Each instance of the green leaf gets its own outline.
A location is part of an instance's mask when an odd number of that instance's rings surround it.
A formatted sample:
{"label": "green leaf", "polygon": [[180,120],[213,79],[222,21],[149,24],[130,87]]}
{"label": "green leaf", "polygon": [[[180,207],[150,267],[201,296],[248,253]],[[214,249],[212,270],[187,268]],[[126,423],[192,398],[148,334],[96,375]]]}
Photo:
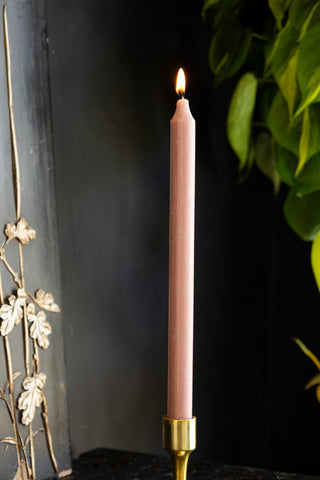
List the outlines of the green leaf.
{"label": "green leaf", "polygon": [[278,46],[281,41],[282,37],[287,35],[287,31],[292,29],[290,22],[287,22],[285,26],[279,31],[277,35],[274,36],[271,41],[269,41],[266,45],[266,50],[265,55],[266,59],[265,68],[265,72],[267,71],[273,59],[273,57],[278,48]]}
{"label": "green leaf", "polygon": [[290,6],[289,11],[289,20],[294,27],[302,33],[302,36],[306,32],[309,26],[316,9],[318,2],[315,0],[293,0]]}
{"label": "green leaf", "polygon": [[317,374],[306,384],[305,389],[308,389],[312,387],[320,384],[320,373]]}
{"label": "green leaf", "polygon": [[258,95],[260,119],[263,125],[267,127],[268,123],[268,117],[271,106],[276,94],[278,91],[278,86],[274,83],[261,83],[259,86],[259,95]]}
{"label": "green leaf", "polygon": [[243,64],[248,54],[250,48],[252,37],[251,30],[248,28],[243,28],[239,22],[233,17],[229,15],[224,15],[220,22],[217,30],[212,39],[209,49],[209,62],[211,69],[215,76],[215,82],[217,86],[223,79],[230,77],[236,73]]}
{"label": "green leaf", "polygon": [[272,71],[275,77],[283,95],[287,101],[289,108],[289,115],[292,116],[298,94],[297,70],[298,56],[298,45],[297,41],[300,32],[288,24],[278,35],[278,37],[273,54],[271,65]]}
{"label": "green leaf", "polygon": [[293,337],[292,339],[300,348],[305,355],[310,358],[317,368],[320,370],[320,362],[319,360],[306,346],[299,338]]}
{"label": "green leaf", "polygon": [[268,117],[268,126],[273,136],[278,143],[286,149],[298,156],[299,154],[299,140],[301,132],[301,118],[297,118],[290,122],[289,115],[288,106],[285,99],[279,91],[273,100]]}
{"label": "green leaf", "polygon": [[313,6],[309,14],[302,27],[301,32],[299,37],[299,41],[301,41],[304,37],[307,31],[312,25],[312,24],[315,19],[315,17],[319,17],[316,14],[317,10],[319,14],[319,11],[320,1],[317,1]]}
{"label": "green leaf", "polygon": [[284,208],[284,213],[287,221],[291,228],[304,240],[313,240],[320,227],[320,192],[319,190],[308,195],[303,196],[297,193],[295,189],[291,188],[285,201]]}
{"label": "green leaf", "polygon": [[[308,29],[312,28],[312,27],[320,22],[320,1],[318,0],[311,15],[309,16],[311,17],[308,24]],[[304,30],[304,27],[303,28]]]}
{"label": "green leaf", "polygon": [[274,143],[272,137],[269,132],[263,131],[259,133],[256,142],[256,163],[258,167],[272,182],[274,186],[274,193],[277,194],[279,190],[281,182],[281,179],[278,172],[276,167]]}
{"label": "green leaf", "polygon": [[268,3],[271,10],[276,20],[277,26],[277,27],[280,31],[283,17],[291,2],[291,0],[268,0]]}
{"label": "green leaf", "polygon": [[233,94],[230,105],[227,120],[227,133],[229,141],[232,147],[239,159],[239,171],[243,170],[247,164],[249,154],[252,118],[256,100],[257,88],[258,82],[256,78],[253,74],[248,72],[240,78]]}
{"label": "green leaf", "polygon": [[300,114],[304,109],[314,102],[320,101],[320,66],[315,69],[310,78],[300,103],[295,114],[296,116]]}
{"label": "green leaf", "polygon": [[296,172],[297,176],[301,171],[308,159],[308,155],[309,147],[311,132],[310,133],[311,127],[310,122],[309,107],[304,111],[303,118],[302,127],[302,131],[299,144],[299,161],[298,166]]}
{"label": "green leaf", "polygon": [[233,10],[240,4],[240,0],[205,0],[204,5],[202,9],[202,16],[204,21],[206,17],[210,9],[211,10],[220,11]]}
{"label": "green leaf", "polygon": [[311,157],[320,151],[320,104],[318,103],[312,105],[305,110],[303,115],[302,130],[299,145],[299,161],[296,173],[297,177]]}
{"label": "green leaf", "polygon": [[281,75],[278,82],[281,90],[288,104],[290,118],[292,118],[295,106],[298,93],[298,86],[296,72],[297,74],[298,49],[289,57],[288,63],[285,69]]}
{"label": "green leaf", "polygon": [[278,144],[276,146],[276,163],[277,169],[283,182],[289,186],[294,187],[297,192],[303,195],[308,194],[320,189],[320,153],[315,154],[307,163],[302,171],[296,177],[296,172],[298,164],[298,157]]}
{"label": "green leaf", "polygon": [[298,116],[290,121],[287,102],[279,91],[274,99],[270,109],[268,120],[268,126],[277,142],[283,147],[293,153],[298,157],[300,157],[299,166],[296,173],[298,175],[308,160],[320,150],[320,103],[311,105],[309,109],[309,113],[303,117],[304,125],[302,125],[302,115]]}
{"label": "green leaf", "polygon": [[320,24],[317,24],[308,31],[300,44],[298,58],[298,79],[302,95],[302,99],[295,115],[297,115],[312,103],[320,101],[320,70],[319,66],[320,50]]}
{"label": "green leaf", "polygon": [[313,242],[311,252],[311,264],[314,275],[318,289],[319,289],[320,292],[320,233],[319,231]]}

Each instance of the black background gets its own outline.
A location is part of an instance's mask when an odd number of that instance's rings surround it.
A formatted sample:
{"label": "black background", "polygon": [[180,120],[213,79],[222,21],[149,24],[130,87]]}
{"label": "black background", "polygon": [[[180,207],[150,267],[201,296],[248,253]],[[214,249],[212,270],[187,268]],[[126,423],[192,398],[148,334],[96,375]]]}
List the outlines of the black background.
{"label": "black background", "polygon": [[58,214],[61,259],[70,429],[73,455],[98,446],[149,452],[161,452],[161,417],[166,411],[169,155],[169,122],[175,107],[174,81],[178,67],[183,66],[187,76],[187,97],[197,125],[195,293],[194,411],[198,421],[198,457],[236,464],[248,464],[304,473],[320,473],[320,408],[313,391],[304,391],[304,385],[316,371],[310,360],[304,357],[290,338],[297,335],[316,353],[320,352],[319,335],[320,301],[309,263],[310,246],[297,239],[283,220],[282,207],[285,189],[274,199],[271,185],[256,169],[245,183],[238,185],[237,160],[227,145],[224,122],[233,82],[228,82],[214,92],[207,56],[210,37],[201,20],[201,1],[164,0],[160,2],[103,0],[48,0],[48,26]]}

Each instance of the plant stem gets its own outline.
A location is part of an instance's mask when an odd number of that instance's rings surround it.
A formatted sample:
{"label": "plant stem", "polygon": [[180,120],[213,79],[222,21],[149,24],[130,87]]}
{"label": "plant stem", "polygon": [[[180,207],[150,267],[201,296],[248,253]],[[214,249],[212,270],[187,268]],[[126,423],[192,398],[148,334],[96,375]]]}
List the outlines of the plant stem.
{"label": "plant stem", "polygon": [[253,32],[251,34],[252,38],[253,37],[261,40],[268,41],[268,38],[266,36]]}
{"label": "plant stem", "polygon": [[[29,462],[25,446],[19,430],[18,429],[18,433],[20,444],[20,448],[22,449],[27,469],[29,473],[29,477],[31,478],[31,470],[29,464]],[[14,421],[14,411],[12,411],[10,404],[9,404],[7,399],[2,390],[0,388],[0,398],[4,401],[8,411],[12,424]]]}
{"label": "plant stem", "polygon": [[[25,361],[25,365],[26,375],[30,377],[30,369],[29,360],[30,356],[29,345],[29,336],[28,325],[27,316],[26,305],[24,305],[23,310],[24,317],[23,319],[24,335]],[[23,259],[22,246],[19,242],[19,258],[20,268],[21,286],[25,289],[24,265]]]}
{"label": "plant stem", "polygon": [[33,339],[34,357],[34,363],[36,375],[40,373],[40,365],[39,352],[37,343],[35,339]]}
{"label": "plant stem", "polygon": [[17,452],[18,464],[21,470],[22,479],[23,477],[21,458],[19,442],[19,438],[17,422],[15,412],[15,406],[13,388],[13,379],[12,364],[12,360],[10,346],[7,334],[4,338],[7,363],[8,372],[9,386],[9,392],[11,404],[12,414],[12,419],[13,423],[16,442],[16,448]]}
{"label": "plant stem", "polygon": [[27,468],[28,473],[28,477],[31,478],[32,474],[32,472],[29,465],[29,461],[25,445],[21,436],[20,432],[18,432],[20,441],[21,448],[23,452],[26,466]]}
{"label": "plant stem", "polygon": [[44,424],[46,435],[48,447],[49,452],[51,460],[55,473],[58,473],[59,471],[57,463],[54,452],[53,447],[52,439],[49,426],[48,413],[48,408],[46,398],[44,394],[43,393],[42,404],[42,416]]}
{"label": "plant stem", "polygon": [[6,67],[7,80],[8,98],[8,103],[10,119],[10,125],[11,139],[13,154],[12,158],[13,162],[13,172],[15,192],[16,211],[17,221],[20,219],[21,203],[21,191],[20,172],[18,152],[16,136],[15,121],[14,117],[12,89],[11,68],[10,50],[8,30],[7,19],[7,15],[6,8],[4,5],[3,10],[3,16],[4,38],[5,47]]}
{"label": "plant stem", "polygon": [[13,415],[10,404],[9,404],[7,399],[5,395],[4,395],[2,391],[0,391],[0,399],[2,399],[4,401],[8,411],[11,421],[13,422]]}
{"label": "plant stem", "polygon": [[[27,314],[27,308],[24,304],[23,311],[24,316],[23,321],[24,334],[25,346],[25,365],[26,375],[30,377],[30,365],[29,336]],[[35,458],[34,449],[33,434],[32,421],[29,425],[30,448],[30,452],[32,475],[32,479],[36,480]],[[18,245],[19,249],[19,257],[20,271],[21,285],[24,290],[25,288],[25,282],[24,267],[23,256],[22,245],[19,241]]]}
{"label": "plant stem", "polygon": [[[13,388],[13,374],[12,359],[10,345],[8,335],[5,335],[4,338],[5,352],[7,365],[7,369],[9,384],[9,392],[11,404],[11,417],[13,424],[16,443],[16,448],[18,463],[21,473],[23,479],[23,474],[21,458],[19,440],[19,435],[16,417],[15,412],[15,406]],[[3,296],[2,277],[0,272],[0,302],[2,305],[4,301]]]}
{"label": "plant stem", "polygon": [[[56,459],[54,452],[52,439],[49,424],[48,411],[48,407],[46,399],[44,392],[42,392],[42,415],[45,431],[48,448],[50,457],[55,473],[58,473],[59,471]],[[35,339],[33,341],[34,351],[35,365],[36,373],[39,374],[40,370],[40,364],[39,351],[37,343]]]}
{"label": "plant stem", "polygon": [[3,249],[1,250],[0,251],[0,259],[9,272],[12,276],[15,283],[17,284],[18,288],[22,288],[21,281],[18,275],[12,268],[9,264],[5,256],[5,253]]}

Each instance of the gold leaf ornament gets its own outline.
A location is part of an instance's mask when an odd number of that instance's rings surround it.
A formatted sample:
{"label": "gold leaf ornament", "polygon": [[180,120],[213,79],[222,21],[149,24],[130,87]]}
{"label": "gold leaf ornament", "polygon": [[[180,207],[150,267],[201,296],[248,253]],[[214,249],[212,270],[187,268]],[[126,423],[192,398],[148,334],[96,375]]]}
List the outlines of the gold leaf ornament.
{"label": "gold leaf ornament", "polygon": [[55,303],[54,302],[54,298],[52,294],[51,293],[47,293],[43,290],[39,288],[36,292],[35,297],[33,299],[38,306],[46,310],[52,312],[57,313],[61,312],[59,306]]}
{"label": "gold leaf ornament", "polygon": [[23,307],[26,305],[27,297],[26,293],[24,289],[17,289],[17,297],[14,295],[9,296],[8,300],[8,304],[3,304],[0,308],[0,317],[2,321],[0,329],[0,332],[2,336],[8,335],[12,330],[14,326],[19,324],[23,316]]}
{"label": "gold leaf ornament", "polygon": [[44,349],[47,349],[49,345],[49,341],[48,336],[52,331],[50,324],[46,320],[46,316],[45,312],[41,311],[37,313],[35,311],[35,305],[32,303],[30,303],[27,308],[27,316],[28,320],[31,324],[30,329],[30,334],[31,338],[35,339],[40,347]]}
{"label": "gold leaf ornament", "polygon": [[28,226],[28,222],[22,217],[17,223],[18,224],[10,223],[6,224],[5,229],[5,234],[7,237],[7,243],[11,241],[13,238],[17,238],[22,244],[28,244],[32,240],[36,238],[36,231],[30,226]]}
{"label": "gold leaf ornament", "polygon": [[11,437],[5,437],[0,440],[0,443],[4,443],[9,444],[16,445],[17,443],[16,439]]}
{"label": "gold leaf ornament", "polygon": [[43,399],[43,395],[42,390],[46,382],[46,376],[43,372],[38,374],[34,374],[32,377],[28,376],[23,380],[22,386],[25,391],[20,396],[18,400],[18,406],[19,410],[23,411],[22,416],[21,422],[25,425],[29,425],[33,421],[35,414],[36,407],[40,407]]}

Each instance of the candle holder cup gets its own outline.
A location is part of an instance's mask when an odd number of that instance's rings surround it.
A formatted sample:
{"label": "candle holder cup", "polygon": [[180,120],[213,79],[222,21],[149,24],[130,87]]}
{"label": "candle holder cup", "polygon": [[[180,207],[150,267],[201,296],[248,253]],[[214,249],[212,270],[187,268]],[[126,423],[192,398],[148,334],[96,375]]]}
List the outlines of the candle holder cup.
{"label": "candle holder cup", "polygon": [[162,420],[163,428],[163,447],[170,454],[173,472],[173,480],[187,480],[187,467],[190,454],[196,449],[196,418],[178,420],[164,416]]}

